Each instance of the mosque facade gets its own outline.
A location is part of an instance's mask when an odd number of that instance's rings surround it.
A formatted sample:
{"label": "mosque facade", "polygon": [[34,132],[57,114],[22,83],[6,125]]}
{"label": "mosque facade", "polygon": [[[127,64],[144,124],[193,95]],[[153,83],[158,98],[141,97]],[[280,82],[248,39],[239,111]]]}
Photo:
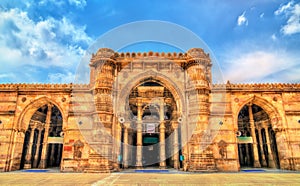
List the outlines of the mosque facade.
{"label": "mosque facade", "polygon": [[144,169],[148,167],[162,169],[174,169],[197,172],[238,171],[244,168],[268,168],[290,170],[300,170],[300,84],[271,83],[257,84],[233,84],[229,82],[222,84],[212,84],[212,63],[209,55],[199,48],[193,48],[184,53],[159,53],[155,52],[135,53],[119,53],[107,48],[101,48],[91,56],[89,84],[0,84],[0,172],[24,169],[59,167],[61,172],[115,172],[130,169]]}

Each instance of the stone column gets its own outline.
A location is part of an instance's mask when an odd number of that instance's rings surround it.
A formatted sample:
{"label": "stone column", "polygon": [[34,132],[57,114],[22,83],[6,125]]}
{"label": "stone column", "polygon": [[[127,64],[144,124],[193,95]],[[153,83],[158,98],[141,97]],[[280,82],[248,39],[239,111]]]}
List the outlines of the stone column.
{"label": "stone column", "polygon": [[30,126],[31,128],[31,130],[29,142],[27,148],[27,150],[25,160],[24,169],[28,169],[32,168],[32,161],[31,163],[32,157],[32,149],[34,137],[34,133],[36,126],[36,122],[35,122]]}
{"label": "stone column", "polygon": [[138,100],[137,107],[138,107],[137,110],[137,120],[136,124],[137,130],[137,147],[136,145],[137,150],[136,165],[137,168],[142,168],[142,105],[141,100]]}
{"label": "stone column", "polygon": [[42,130],[44,129],[43,124],[40,123],[37,127],[38,131],[38,137],[36,145],[36,150],[34,158],[33,168],[34,166],[35,168],[39,166],[38,165],[39,154],[40,156],[39,151],[40,147],[41,139]]}
{"label": "stone column", "polygon": [[166,167],[166,163],[165,158],[166,160],[165,149],[165,129],[164,112],[164,102],[165,101],[161,100],[160,105],[160,128],[159,126],[160,133],[159,137],[160,141],[160,168],[164,168]]}
{"label": "stone column", "polygon": [[248,104],[248,108],[250,124],[251,134],[253,141],[253,147],[254,163],[254,167],[258,168],[261,167],[258,156],[258,153],[257,144],[255,130],[254,120],[252,110],[252,104],[250,104],[252,103]]}
{"label": "stone column", "polygon": [[260,144],[261,155],[262,159],[262,166],[265,167],[267,166],[265,155],[263,147],[263,143],[261,131],[261,129],[263,128],[259,127],[258,132]]}
{"label": "stone column", "polygon": [[128,168],[128,129],[130,125],[131,124],[128,123],[124,124],[124,133],[123,148],[123,164],[124,168]]}
{"label": "stone column", "polygon": [[160,121],[160,128],[159,126],[160,132],[159,138],[160,140],[160,168],[164,168],[166,167],[165,156],[166,156],[165,153],[165,121]]}
{"label": "stone column", "polygon": [[270,168],[274,168],[276,167],[274,162],[273,153],[272,155],[272,150],[270,142],[268,127],[268,126],[266,123],[264,126],[266,137],[267,146],[268,150],[268,164]]}
{"label": "stone column", "polygon": [[179,147],[178,138],[178,122],[176,121],[172,121],[172,127],[174,131],[173,130],[174,139],[173,137],[174,141],[174,152],[173,156],[174,162],[174,167],[175,169],[179,169],[180,168],[179,165],[179,149],[178,145]]}
{"label": "stone column", "polygon": [[48,137],[50,125],[51,119],[51,114],[53,105],[52,104],[48,104],[48,108],[46,118],[45,129],[43,143],[41,158],[40,165],[39,163],[39,168],[45,169],[47,165],[47,153],[48,141]]}
{"label": "stone column", "polygon": [[119,164],[123,163],[118,161],[120,160],[118,159],[121,154],[121,147],[122,143],[121,142],[122,138],[121,140],[122,132],[122,127],[120,122],[116,122],[116,124],[114,128],[115,130],[114,129],[115,143],[113,145],[113,150],[114,154],[113,156],[115,160],[114,161],[113,165],[115,170],[119,171]]}

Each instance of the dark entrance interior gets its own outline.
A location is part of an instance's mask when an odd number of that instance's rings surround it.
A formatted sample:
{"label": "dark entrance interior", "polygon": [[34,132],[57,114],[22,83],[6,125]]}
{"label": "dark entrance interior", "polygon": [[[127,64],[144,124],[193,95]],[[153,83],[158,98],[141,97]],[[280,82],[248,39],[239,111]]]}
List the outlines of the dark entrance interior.
{"label": "dark entrance interior", "polygon": [[158,134],[147,134],[143,135],[143,166],[147,167],[154,166],[159,166],[159,138]]}

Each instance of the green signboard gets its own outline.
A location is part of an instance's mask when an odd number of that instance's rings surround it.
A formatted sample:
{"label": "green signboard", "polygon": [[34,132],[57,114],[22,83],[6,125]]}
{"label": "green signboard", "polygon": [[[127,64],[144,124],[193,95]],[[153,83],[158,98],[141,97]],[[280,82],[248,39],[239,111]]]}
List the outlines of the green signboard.
{"label": "green signboard", "polygon": [[143,143],[148,144],[153,144],[158,143],[158,138],[156,137],[144,137],[143,139]]}
{"label": "green signboard", "polygon": [[253,141],[252,137],[247,137],[241,136],[243,137],[237,137],[239,145],[240,144],[254,143],[253,142]]}

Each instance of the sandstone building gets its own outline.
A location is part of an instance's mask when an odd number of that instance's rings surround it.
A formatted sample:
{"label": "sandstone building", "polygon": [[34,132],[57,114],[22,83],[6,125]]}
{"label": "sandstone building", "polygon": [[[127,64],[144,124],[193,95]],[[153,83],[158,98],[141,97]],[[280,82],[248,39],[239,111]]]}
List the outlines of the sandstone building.
{"label": "sandstone building", "polygon": [[101,48],[90,58],[90,84],[0,84],[0,171],[10,171],[22,169],[57,167],[63,172],[105,172],[120,171],[130,168],[142,169],[149,166],[166,169],[171,167],[188,171],[238,171],[244,167],[265,167],[290,170],[300,170],[300,84],[230,84],[212,84],[211,61],[209,55],[199,48],[194,48],[184,53],[118,53],[106,48]]}

